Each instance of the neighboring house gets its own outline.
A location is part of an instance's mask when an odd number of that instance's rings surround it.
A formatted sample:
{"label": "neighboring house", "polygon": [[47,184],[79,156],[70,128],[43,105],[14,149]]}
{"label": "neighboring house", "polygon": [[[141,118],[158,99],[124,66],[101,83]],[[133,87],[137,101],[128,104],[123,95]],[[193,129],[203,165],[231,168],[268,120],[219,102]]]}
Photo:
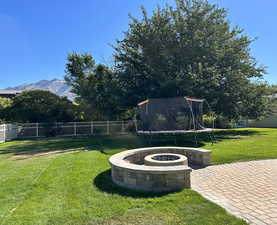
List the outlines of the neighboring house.
{"label": "neighboring house", "polygon": [[[273,113],[270,115],[260,120],[253,121],[255,120],[248,121],[248,125],[249,127],[264,128],[277,128],[277,107],[273,108]],[[272,97],[277,101],[277,94],[274,94]]]}
{"label": "neighboring house", "polygon": [[0,90],[0,97],[5,98],[12,98],[16,96],[16,95],[21,93],[23,91],[17,90]]}

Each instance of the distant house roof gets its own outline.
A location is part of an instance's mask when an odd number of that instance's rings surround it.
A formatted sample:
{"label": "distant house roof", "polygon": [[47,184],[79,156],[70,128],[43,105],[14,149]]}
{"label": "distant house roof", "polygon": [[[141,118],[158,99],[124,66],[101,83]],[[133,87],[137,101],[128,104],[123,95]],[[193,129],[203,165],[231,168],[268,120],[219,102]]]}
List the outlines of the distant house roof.
{"label": "distant house roof", "polygon": [[0,90],[0,94],[18,94],[22,92],[21,90]]}
{"label": "distant house roof", "polygon": [[9,98],[11,98],[17,95],[18,94],[22,93],[22,91],[20,90],[0,90],[0,97]]}

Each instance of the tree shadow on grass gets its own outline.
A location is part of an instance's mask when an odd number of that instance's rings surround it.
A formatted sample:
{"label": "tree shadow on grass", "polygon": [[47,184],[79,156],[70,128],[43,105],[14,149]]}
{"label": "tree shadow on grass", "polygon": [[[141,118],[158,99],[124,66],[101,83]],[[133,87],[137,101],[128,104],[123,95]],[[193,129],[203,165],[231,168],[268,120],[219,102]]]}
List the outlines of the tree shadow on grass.
{"label": "tree shadow on grass", "polygon": [[140,198],[148,198],[161,197],[174,192],[158,192],[160,193],[149,192],[135,191],[123,188],[113,183],[111,176],[111,169],[109,169],[99,174],[94,178],[93,183],[97,188],[99,191],[104,192],[110,194],[116,194],[127,197]]}
{"label": "tree shadow on grass", "polygon": [[[169,146],[188,147],[199,147],[204,146],[204,141],[203,137],[197,136],[191,133],[192,134],[162,134],[150,136],[151,135],[140,136],[143,141],[146,145],[150,147]],[[209,141],[211,140],[207,138],[205,140]]]}
{"label": "tree shadow on grass", "polygon": [[[154,146],[168,146],[170,145],[184,147],[191,147],[200,148],[204,146],[208,143],[212,143],[215,144],[222,141],[227,140],[240,140],[247,137],[263,135],[266,134],[262,131],[261,131],[250,129],[226,129],[218,130],[218,129],[214,131],[209,133],[207,132],[195,133],[179,134],[173,135],[171,134],[167,135],[153,136],[151,142],[153,147]],[[150,140],[149,136],[148,139]]]}
{"label": "tree shadow on grass", "polygon": [[215,130],[214,134],[217,140],[235,139],[240,139],[244,137],[248,137],[256,135],[261,135],[265,134],[261,131],[253,130],[248,129],[250,130],[242,129],[244,130],[236,129],[225,129],[221,130]]}
{"label": "tree shadow on grass", "polygon": [[[149,137],[150,136],[139,136],[135,134],[107,136],[72,137],[60,137],[25,140],[17,140],[9,144],[9,142],[0,145],[0,154],[22,155],[31,156],[44,153],[48,153],[56,151],[59,151],[59,153],[71,151],[98,151],[107,155],[111,155],[125,150],[144,147],[169,146],[203,147],[206,143],[211,141],[210,137],[206,134],[202,133],[195,134],[180,135],[165,135]],[[215,132],[216,140],[220,141],[228,139],[240,139],[244,137],[263,134],[263,132],[254,130],[237,129],[235,130],[220,130]],[[197,140],[197,145],[195,141],[195,136]]]}
{"label": "tree shadow on grass", "polygon": [[12,146],[9,142],[0,145],[0,154],[25,155],[34,155],[44,153],[48,153],[56,151],[62,152],[75,151],[98,151],[104,154],[111,155],[120,151],[133,148],[139,147],[143,145],[138,138],[134,135],[128,135],[124,136],[101,136],[79,137],[61,137],[47,138],[23,140],[16,140],[12,142]]}
{"label": "tree shadow on grass", "polygon": [[[112,155],[121,151],[130,149],[146,147],[169,146],[181,146],[196,147],[194,141],[193,137],[184,139],[176,136],[176,142],[173,136],[161,137],[155,137],[150,141],[149,136],[139,136],[135,134],[128,134],[130,135],[110,136],[98,136],[76,137],[64,137],[42,138],[38,139],[18,140],[12,141],[12,144],[7,143],[0,146],[0,154],[10,154],[16,156],[33,156],[41,154],[52,153],[56,152],[63,153],[77,151],[98,151],[104,154],[108,155]],[[204,144],[199,142],[197,148]]]}

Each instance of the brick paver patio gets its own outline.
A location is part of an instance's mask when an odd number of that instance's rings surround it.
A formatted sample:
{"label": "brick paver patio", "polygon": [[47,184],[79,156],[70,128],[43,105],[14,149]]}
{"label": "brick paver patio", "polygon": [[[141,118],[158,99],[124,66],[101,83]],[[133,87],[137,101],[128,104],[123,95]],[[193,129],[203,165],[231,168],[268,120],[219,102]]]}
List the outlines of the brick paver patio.
{"label": "brick paver patio", "polygon": [[192,188],[207,198],[223,207],[230,213],[242,218],[251,224],[260,225],[277,225],[277,159],[275,160],[268,160],[245,162],[220,165],[205,167],[207,168],[193,170],[192,175]]}

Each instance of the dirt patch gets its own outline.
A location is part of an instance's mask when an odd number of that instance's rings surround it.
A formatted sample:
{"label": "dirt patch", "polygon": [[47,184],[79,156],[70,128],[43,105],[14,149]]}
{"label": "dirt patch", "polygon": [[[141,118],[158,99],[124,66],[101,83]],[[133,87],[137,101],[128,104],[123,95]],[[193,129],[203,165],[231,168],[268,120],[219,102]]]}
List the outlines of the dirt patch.
{"label": "dirt patch", "polygon": [[45,152],[40,152],[32,154],[26,154],[14,155],[10,158],[17,160],[21,160],[33,158],[37,157],[41,157],[55,155],[69,153],[75,153],[80,152],[85,150],[80,150],[70,149],[68,150],[60,150]]}

